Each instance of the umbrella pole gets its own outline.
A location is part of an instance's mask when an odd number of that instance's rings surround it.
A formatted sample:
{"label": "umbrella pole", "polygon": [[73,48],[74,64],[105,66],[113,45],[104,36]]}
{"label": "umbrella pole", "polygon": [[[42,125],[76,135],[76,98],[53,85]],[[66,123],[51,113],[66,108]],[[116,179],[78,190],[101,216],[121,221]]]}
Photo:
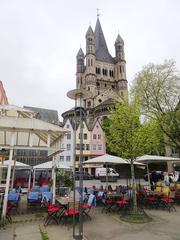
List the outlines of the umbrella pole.
{"label": "umbrella pole", "polygon": [[11,189],[13,189],[14,182],[15,174],[16,161],[16,157],[14,160],[13,170],[12,175],[11,185]]}
{"label": "umbrella pole", "polygon": [[107,166],[107,162],[106,165],[106,186],[108,190],[108,177]]}
{"label": "umbrella pole", "polygon": [[53,157],[53,160],[52,165],[53,163],[52,170],[52,175],[53,183],[52,187],[53,199],[52,203],[55,204],[55,199],[56,195],[55,197],[56,193],[56,179],[55,164],[55,157]]}
{"label": "umbrella pole", "polygon": [[7,172],[6,183],[5,192],[3,204],[2,214],[2,218],[4,221],[6,214],[7,207],[8,197],[9,187],[11,172],[11,166],[13,154],[13,148],[10,149],[9,158],[9,163]]}
{"label": "umbrella pole", "polygon": [[31,183],[31,168],[29,172],[28,187],[28,191],[30,191]]}
{"label": "umbrella pole", "polygon": [[35,186],[35,176],[36,170],[34,168],[33,179],[33,186]]}
{"label": "umbrella pole", "polygon": [[149,167],[147,163],[147,168],[148,180],[149,188],[151,189],[150,176],[149,171]]}

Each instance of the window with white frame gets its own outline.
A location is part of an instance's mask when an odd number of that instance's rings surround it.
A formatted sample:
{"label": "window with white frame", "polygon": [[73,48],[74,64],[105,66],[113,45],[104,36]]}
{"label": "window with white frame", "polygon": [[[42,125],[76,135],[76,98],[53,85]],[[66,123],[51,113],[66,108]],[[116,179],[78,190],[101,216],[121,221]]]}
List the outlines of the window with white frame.
{"label": "window with white frame", "polygon": [[98,134],[98,139],[101,139],[101,134]]}
{"label": "window with white frame", "polygon": [[97,145],[93,144],[93,150],[96,150],[96,146]]}
{"label": "window with white frame", "polygon": [[102,145],[98,145],[98,150],[102,150]]}
{"label": "window with white frame", "polygon": [[96,139],[96,134],[93,134],[93,139]]}
{"label": "window with white frame", "polygon": [[67,162],[71,161],[71,156],[66,156],[66,160]]}
{"label": "window with white frame", "polygon": [[60,156],[60,161],[63,162],[64,160],[64,156]]}
{"label": "window with white frame", "polygon": [[67,139],[71,139],[71,134],[69,132],[67,135]]}
{"label": "window with white frame", "polygon": [[71,144],[67,144],[66,148],[68,149],[66,150],[71,150]]}

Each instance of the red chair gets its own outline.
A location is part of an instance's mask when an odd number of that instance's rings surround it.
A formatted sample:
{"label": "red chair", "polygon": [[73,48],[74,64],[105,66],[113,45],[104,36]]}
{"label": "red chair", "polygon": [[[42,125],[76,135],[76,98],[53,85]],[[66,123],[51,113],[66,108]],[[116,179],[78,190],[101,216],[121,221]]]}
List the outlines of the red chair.
{"label": "red chair", "polygon": [[45,217],[44,225],[46,226],[52,221],[56,222],[56,224],[59,224],[60,214],[61,216],[60,207],[56,206],[58,205],[52,204],[48,204],[47,210],[48,214],[46,218]]}
{"label": "red chair", "polygon": [[76,201],[75,206],[74,208],[74,204],[73,202],[69,202],[68,207],[63,213],[61,216],[62,217],[65,219],[65,218],[68,219],[68,218],[72,219],[73,217],[74,215],[76,219],[78,216],[79,218],[79,212],[80,214],[79,207],[79,202],[77,202]]}
{"label": "red chair", "polygon": [[171,210],[171,209],[175,211],[176,211],[174,204],[175,204],[175,201],[171,198],[167,196],[165,196],[160,199],[162,206],[170,212]]}
{"label": "red chair", "polygon": [[144,202],[145,206],[152,208],[157,208],[158,204],[158,198],[153,196],[147,196],[144,198]]}
{"label": "red chair", "polygon": [[110,212],[114,204],[113,200],[111,199],[105,199],[104,204],[104,208],[102,210],[103,213],[105,210],[106,213]]}
{"label": "red chair", "polygon": [[90,211],[93,204],[94,202],[94,206],[96,204],[95,201],[96,201],[95,196],[96,195],[90,194],[88,200],[88,202],[83,204],[82,206],[83,210],[84,217],[85,216],[86,216],[91,219],[90,215],[89,214]]}
{"label": "red chair", "polygon": [[8,223],[12,223],[11,212],[14,206],[12,206],[14,205],[8,202],[7,206],[6,219],[10,222]]}
{"label": "red chair", "polygon": [[119,200],[117,201],[116,202],[116,206],[117,206],[119,210],[124,210],[122,211],[127,210],[128,206],[129,206],[129,202],[126,200]]}

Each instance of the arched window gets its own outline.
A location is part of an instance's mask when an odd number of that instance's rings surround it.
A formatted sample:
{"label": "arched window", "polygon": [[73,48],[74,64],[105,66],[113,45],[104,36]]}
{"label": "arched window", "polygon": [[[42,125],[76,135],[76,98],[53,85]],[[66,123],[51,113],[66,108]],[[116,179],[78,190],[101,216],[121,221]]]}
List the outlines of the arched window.
{"label": "arched window", "polygon": [[93,60],[91,58],[91,66],[93,66]]}
{"label": "arched window", "polygon": [[90,59],[88,59],[88,68],[90,65]]}
{"label": "arched window", "polygon": [[120,65],[119,71],[120,69],[120,75],[122,73],[122,69]]}

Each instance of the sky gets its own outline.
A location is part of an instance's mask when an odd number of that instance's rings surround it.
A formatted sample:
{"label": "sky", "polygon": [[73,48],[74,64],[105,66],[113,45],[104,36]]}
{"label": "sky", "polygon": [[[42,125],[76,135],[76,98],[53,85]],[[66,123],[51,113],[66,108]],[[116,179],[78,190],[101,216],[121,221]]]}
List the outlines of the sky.
{"label": "sky", "polygon": [[76,82],[76,55],[80,47],[80,45],[85,53],[85,35],[90,23],[94,30],[97,17],[97,8],[99,8],[100,18],[101,25],[105,36],[109,51],[113,57],[115,56],[114,44],[118,31],[125,43],[125,53],[127,65],[127,79],[130,86],[136,73],[140,71],[143,66],[151,62],[156,64],[163,63],[165,59],[175,59],[178,71],[180,68],[180,0],[174,0],[93,0],[89,1],[83,0],[50,0],[0,0],[0,80],[2,80],[10,104],[21,106],[28,106],[39,107],[57,110],[61,121],[61,114],[74,106],[74,102],[67,97],[67,92],[75,88]]}

